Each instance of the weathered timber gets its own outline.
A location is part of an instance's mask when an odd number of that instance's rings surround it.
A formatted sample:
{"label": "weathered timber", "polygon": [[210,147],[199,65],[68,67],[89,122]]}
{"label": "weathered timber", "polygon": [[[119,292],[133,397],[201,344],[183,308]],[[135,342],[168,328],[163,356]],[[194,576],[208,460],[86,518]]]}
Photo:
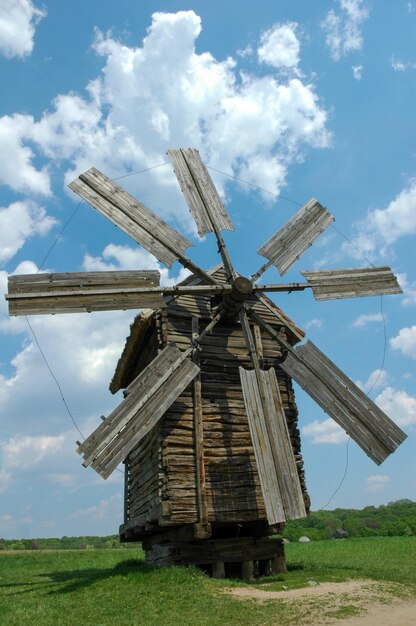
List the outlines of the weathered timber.
{"label": "weathered timber", "polygon": [[[201,518],[201,503],[198,488],[200,481],[197,472],[203,469],[205,480],[204,488],[206,519],[217,533],[230,532],[235,536],[241,526],[262,523],[268,528],[267,517],[241,384],[239,366],[251,367],[244,336],[240,324],[233,319],[222,320],[205,339],[197,353],[199,361],[203,447],[203,464],[200,455],[196,453],[197,426],[195,420],[195,410],[199,411],[194,392],[194,383],[179,395],[157,424],[128,454],[126,461],[131,477],[129,484],[129,518],[120,530],[125,540],[136,540],[173,530],[181,526],[197,524]],[[143,323],[136,321],[132,327],[132,334],[121,359],[117,376],[130,397],[129,383],[140,371],[146,368],[156,354],[149,344],[160,350],[165,343],[174,340],[180,350],[186,351],[197,331],[192,318],[198,317],[200,328],[205,328],[213,315],[209,296],[194,297],[188,296],[168,303],[164,312],[146,313]],[[305,485],[296,410],[290,378],[278,367],[283,358],[281,347],[263,331],[255,330],[256,347],[262,354],[264,367],[275,369],[284,413],[295,454],[295,465],[306,503],[308,499]],[[304,334],[292,324],[293,331],[288,328],[285,316],[276,317],[273,306],[267,298],[254,296],[252,300],[260,312],[265,314],[275,330],[293,342]],[[223,283],[225,274],[217,271],[215,277],[219,284]],[[168,504],[169,508],[163,510],[157,506],[158,502]],[[263,300],[269,304],[270,310],[263,304]]]}
{"label": "weathered timber", "polygon": [[[260,381],[255,371],[247,371],[240,367],[240,374],[253,445],[256,457],[269,524],[273,524],[306,516],[305,508],[300,484],[292,447],[274,370],[260,371]],[[263,399],[260,389],[261,384],[264,397]]]}
{"label": "weathered timber", "polygon": [[155,215],[141,203],[102,173],[95,168],[91,168],[69,184],[69,187],[149,251],[169,266],[182,255],[184,250],[193,244],[192,243]]}
{"label": "weathered timber", "polygon": [[[160,293],[154,293],[146,290],[159,286],[160,273],[156,271],[143,271],[97,272],[83,273],[43,273],[24,275],[10,276],[8,282],[9,293],[6,297],[9,303],[9,315],[20,315],[86,312],[106,310],[119,310],[135,308],[160,308],[166,306]],[[145,288],[146,292],[136,293]]]}
{"label": "weathered timber", "polygon": [[406,434],[378,407],[327,357],[310,341],[291,352],[281,366],[310,395],[358,444],[375,463],[380,464],[405,440]]}
{"label": "weathered timber", "polygon": [[[184,445],[192,445],[194,440],[195,448],[195,462],[196,484],[199,518],[199,523],[206,526],[208,517],[207,514],[206,489],[204,455],[204,437],[203,424],[202,401],[201,376],[199,371],[198,375],[194,378],[193,387],[194,434],[193,441],[187,438]],[[192,317],[192,339],[196,340],[200,333],[198,317]],[[197,349],[193,355],[193,360],[200,370],[200,363],[199,352]],[[175,438],[171,431],[169,438],[170,443],[175,444]],[[183,438],[179,441],[183,442]]]}
{"label": "weathered timber", "polygon": [[311,286],[314,296],[316,300],[329,300],[356,297],[396,294],[403,293],[397,279],[390,267],[382,267],[355,268],[311,271],[303,271],[301,272]]}
{"label": "weathered timber", "polygon": [[316,239],[332,222],[334,218],[316,199],[312,198],[287,222],[285,226],[272,236],[257,252],[266,258],[270,261],[258,271],[253,277],[254,281],[273,263],[276,267],[283,276],[296,261],[312,244]]}
{"label": "weathered timber", "polygon": [[[238,563],[241,567],[244,562],[251,561],[257,563],[261,561],[272,561],[276,565],[276,559],[284,555],[283,539],[275,538],[236,537],[228,539],[209,539],[204,541],[190,542],[179,542],[168,544],[152,543],[151,539],[147,539],[145,544],[146,558],[148,562],[159,565],[183,564],[212,565],[211,574],[215,577],[223,577],[228,574],[228,564]],[[268,573],[272,573],[271,568]],[[242,572],[240,569],[240,577]]]}
{"label": "weathered timber", "polygon": [[214,225],[220,230],[225,229],[234,230],[232,223],[215,187],[205,165],[201,159],[197,150],[190,148],[186,149],[173,149],[166,152],[171,161],[182,191],[197,225],[199,234],[202,235],[208,232],[215,232]]}
{"label": "weathered timber", "polygon": [[136,378],[126,390],[127,397],[97,429],[78,447],[78,452],[84,455],[84,465],[90,464],[106,479],[117,465],[126,457],[128,453],[151,429],[199,371],[198,367],[184,356],[174,345],[170,345]]}

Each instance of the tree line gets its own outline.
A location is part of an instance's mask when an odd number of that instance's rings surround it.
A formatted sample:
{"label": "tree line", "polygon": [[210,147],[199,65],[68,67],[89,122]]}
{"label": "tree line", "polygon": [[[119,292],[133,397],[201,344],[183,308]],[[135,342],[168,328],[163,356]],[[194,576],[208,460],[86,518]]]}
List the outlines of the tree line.
{"label": "tree line", "polygon": [[360,510],[339,508],[332,510],[323,510],[311,512],[307,518],[289,521],[286,525],[282,536],[292,541],[296,541],[302,536],[306,536],[312,540],[332,539],[335,529],[342,529],[346,531],[349,537],[398,536],[409,536],[416,535],[416,502],[407,499],[403,499],[384,505],[376,506],[367,506]]}
{"label": "tree line", "polygon": [[[312,540],[323,540],[332,538],[335,530],[340,529],[347,531],[349,537],[398,536],[416,536],[416,502],[406,499],[402,499],[385,505],[377,506],[367,506],[360,510],[338,508],[330,511],[324,510],[312,512],[305,518],[288,522],[283,533],[283,537],[291,541],[296,541],[302,536],[306,536]],[[137,548],[137,543],[120,543],[118,534],[108,536],[90,536],[51,538],[17,539],[8,540],[0,538],[0,550],[90,549],[102,549]]]}

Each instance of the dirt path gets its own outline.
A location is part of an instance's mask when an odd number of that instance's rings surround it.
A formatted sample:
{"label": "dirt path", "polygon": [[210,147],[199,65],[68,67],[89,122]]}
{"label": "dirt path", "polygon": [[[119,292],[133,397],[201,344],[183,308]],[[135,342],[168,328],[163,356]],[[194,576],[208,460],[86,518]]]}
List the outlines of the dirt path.
{"label": "dirt path", "polygon": [[361,616],[345,619],[340,621],[332,622],[331,626],[416,626],[416,601],[400,603],[394,606],[374,606],[369,608],[367,613]]}
{"label": "dirt path", "polygon": [[406,600],[398,599],[398,595],[402,590],[401,585],[367,580],[355,580],[343,583],[322,583],[305,588],[283,591],[276,591],[252,586],[227,588],[225,592],[242,600],[255,600],[261,602],[277,601],[285,603],[289,608],[295,604],[299,611],[299,625],[310,626],[326,625],[331,626],[416,626],[416,600],[412,599]]}

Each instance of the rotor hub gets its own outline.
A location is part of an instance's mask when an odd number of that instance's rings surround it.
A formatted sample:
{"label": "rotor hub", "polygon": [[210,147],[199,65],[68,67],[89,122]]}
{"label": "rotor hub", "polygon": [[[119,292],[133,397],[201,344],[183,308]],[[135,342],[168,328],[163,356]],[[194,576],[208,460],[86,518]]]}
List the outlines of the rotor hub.
{"label": "rotor hub", "polygon": [[243,303],[252,293],[253,285],[249,279],[239,275],[233,282],[231,291],[224,296],[223,305],[228,315],[233,315],[237,312],[239,304]]}

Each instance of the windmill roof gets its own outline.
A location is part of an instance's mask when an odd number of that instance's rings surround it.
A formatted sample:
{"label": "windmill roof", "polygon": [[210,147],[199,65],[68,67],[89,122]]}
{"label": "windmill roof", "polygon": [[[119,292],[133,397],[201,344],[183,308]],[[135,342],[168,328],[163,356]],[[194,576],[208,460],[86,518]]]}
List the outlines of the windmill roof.
{"label": "windmill roof", "polygon": [[[110,390],[113,394],[126,387],[131,381],[131,375],[134,369],[137,358],[149,339],[153,328],[153,321],[156,314],[156,310],[145,309],[136,316],[130,327],[130,333],[126,340],[125,346],[117,364],[110,386]],[[292,346],[303,339],[305,335],[304,331],[271,300],[264,295],[253,294],[250,299],[256,312],[266,318],[267,322],[274,326],[284,326],[287,334],[287,339]],[[221,282],[226,282],[226,277],[223,266],[219,264],[207,272]],[[192,275],[180,283],[182,285],[201,284],[201,280]],[[202,295],[197,298],[204,298]],[[210,297],[205,295],[205,299]],[[169,311],[169,303],[167,306]]]}

